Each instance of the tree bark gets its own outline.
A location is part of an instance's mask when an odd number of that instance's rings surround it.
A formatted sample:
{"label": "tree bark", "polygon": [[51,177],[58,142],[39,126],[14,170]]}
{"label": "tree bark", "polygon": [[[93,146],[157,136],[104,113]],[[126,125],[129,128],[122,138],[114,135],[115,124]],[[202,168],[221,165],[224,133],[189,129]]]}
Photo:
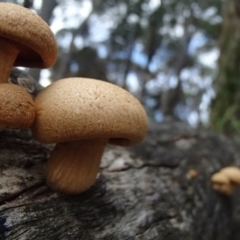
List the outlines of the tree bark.
{"label": "tree bark", "polygon": [[[30,131],[26,130],[7,129],[0,133],[0,227],[0,240],[25,239],[31,240],[42,239],[58,239],[77,240],[104,239],[183,240],[237,240],[240,236],[238,227],[240,223],[239,206],[239,190],[230,198],[215,193],[210,186],[210,176],[224,166],[233,164],[240,165],[240,147],[237,141],[231,140],[200,130],[194,130],[182,123],[167,122],[154,126],[152,125],[147,137],[143,143],[133,148],[108,147],[102,160],[99,176],[95,184],[92,188],[78,196],[67,196],[51,191],[45,184],[45,167],[52,145],[43,145],[33,140]],[[190,170],[194,170],[196,174],[190,174]]]}

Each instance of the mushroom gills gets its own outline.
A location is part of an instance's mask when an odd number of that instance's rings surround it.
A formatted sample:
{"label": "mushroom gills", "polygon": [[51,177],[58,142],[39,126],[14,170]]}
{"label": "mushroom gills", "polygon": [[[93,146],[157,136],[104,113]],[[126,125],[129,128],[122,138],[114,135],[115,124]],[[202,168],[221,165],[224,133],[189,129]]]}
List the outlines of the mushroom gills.
{"label": "mushroom gills", "polygon": [[6,127],[6,125],[5,125],[0,122],[0,132],[3,131]]}
{"label": "mushroom gills", "polygon": [[50,187],[55,190],[68,194],[78,194],[82,192],[91,187],[94,183],[99,170],[100,162],[105,148],[108,141],[108,139],[86,139],[79,141],[74,141],[59,143],[56,145],[50,156],[47,166],[47,182]]}

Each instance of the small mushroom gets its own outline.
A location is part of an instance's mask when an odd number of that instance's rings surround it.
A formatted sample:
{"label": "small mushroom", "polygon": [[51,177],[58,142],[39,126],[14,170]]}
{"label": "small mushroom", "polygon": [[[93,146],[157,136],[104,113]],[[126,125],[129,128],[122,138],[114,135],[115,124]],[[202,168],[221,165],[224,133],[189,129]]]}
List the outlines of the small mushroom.
{"label": "small mushroom", "polygon": [[196,178],[198,174],[198,172],[196,170],[192,169],[190,169],[187,174],[186,176],[188,180],[189,179],[190,180]]}
{"label": "small mushroom", "polygon": [[236,167],[226,167],[216,173],[211,177],[211,181],[213,186],[213,189],[217,191],[226,195],[232,195],[237,186],[240,185],[240,169]]}
{"label": "small mushroom", "polygon": [[226,167],[222,169],[221,170],[220,172],[223,176],[223,174],[228,177],[231,182],[232,183],[238,185],[240,184],[240,169],[236,167],[232,167],[234,166],[230,167]]}
{"label": "small mushroom", "polygon": [[43,19],[36,14],[25,8],[16,4],[8,3],[0,3],[0,14],[1,18],[0,25],[0,83],[7,82],[12,66],[20,66],[36,68],[47,68],[51,66],[55,63],[57,56],[57,46],[55,38],[49,27]]}
{"label": "small mushroom", "polygon": [[35,115],[35,110],[34,103],[32,97],[28,94],[26,90],[19,86],[13,84],[7,83],[2,83],[0,89],[0,104],[1,102],[0,109],[0,131],[1,131],[7,126],[22,128],[24,128],[31,127],[34,121]]}
{"label": "small mushroom", "polygon": [[233,192],[235,188],[231,185],[230,180],[227,176],[218,172],[219,173],[215,173],[211,178],[212,184],[212,186],[214,190],[222,193],[226,195],[231,195]]}
{"label": "small mushroom", "polygon": [[107,143],[123,146],[128,146],[136,144],[142,141],[146,134],[148,127],[147,115],[138,100],[125,90],[115,85],[102,81],[90,79],[76,78],[69,78],[55,82],[40,92],[34,100],[36,108],[36,116],[35,121],[32,127],[33,136],[39,141],[45,143],[58,143],[51,154],[47,166],[47,183],[54,189],[69,194],[77,194],[84,191],[94,184],[99,169],[101,158]]}

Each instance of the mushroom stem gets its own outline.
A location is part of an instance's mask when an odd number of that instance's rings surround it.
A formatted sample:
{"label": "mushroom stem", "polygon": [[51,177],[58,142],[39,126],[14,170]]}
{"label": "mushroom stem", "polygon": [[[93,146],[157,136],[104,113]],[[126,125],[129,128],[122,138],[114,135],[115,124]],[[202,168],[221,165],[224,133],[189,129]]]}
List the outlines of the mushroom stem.
{"label": "mushroom stem", "polygon": [[11,69],[14,65],[14,63],[20,50],[19,49],[16,43],[14,44],[13,45],[12,41],[4,38],[0,38],[0,47],[1,45],[0,52],[0,83],[7,83]]}
{"label": "mushroom stem", "polygon": [[49,159],[47,166],[47,183],[55,190],[68,194],[78,194],[84,191],[93,185],[96,179],[97,174],[99,170],[100,162],[106,145],[109,139],[88,139],[86,140],[76,141],[70,142],[58,143],[52,152]]}

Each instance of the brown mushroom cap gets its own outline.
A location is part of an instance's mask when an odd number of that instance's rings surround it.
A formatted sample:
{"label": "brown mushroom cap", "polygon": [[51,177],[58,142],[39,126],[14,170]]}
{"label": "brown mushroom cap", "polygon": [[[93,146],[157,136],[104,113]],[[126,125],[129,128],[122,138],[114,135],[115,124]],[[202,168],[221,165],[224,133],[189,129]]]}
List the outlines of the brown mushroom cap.
{"label": "brown mushroom cap", "polygon": [[20,66],[42,68],[47,68],[51,66],[55,63],[57,55],[57,46],[55,38],[52,32],[49,27],[43,19],[36,14],[25,8],[16,4],[8,3],[0,3],[0,14],[1,18],[0,25],[0,37],[4,38],[8,40],[8,42],[12,42],[12,44],[17,45],[20,51],[14,63],[14,66]]}
{"label": "brown mushroom cap", "polygon": [[211,178],[212,183],[217,184],[221,184],[219,185],[226,184],[230,184],[230,180],[226,175],[222,174],[219,172],[217,173],[215,173]]}
{"label": "brown mushroom cap", "polygon": [[224,168],[219,172],[220,174],[225,176],[228,177],[231,182],[239,185],[240,183],[240,169],[236,167],[231,166],[233,167],[226,167]]}
{"label": "brown mushroom cap", "polygon": [[34,103],[31,97],[27,92],[26,90],[19,86],[13,84],[7,83],[2,83],[0,89],[0,122],[2,125],[22,128],[29,127],[32,125],[35,117],[35,110]]}
{"label": "brown mushroom cap", "polygon": [[228,167],[226,167],[222,169],[218,172],[212,175],[211,180],[213,188],[213,189],[226,195],[232,195],[235,189],[240,183],[240,169],[236,167],[232,166]]}
{"label": "brown mushroom cap", "polygon": [[148,120],[145,112],[138,100],[125,90],[115,85],[102,81],[90,79],[78,78],[69,78],[55,82],[42,91],[35,99],[35,103],[37,114],[36,119],[32,127],[33,134],[36,139],[42,142],[50,143],[74,141],[86,139],[95,139],[104,138],[109,139],[109,143],[124,146],[128,146],[142,141],[146,134],[148,126]]}
{"label": "brown mushroom cap", "polygon": [[46,170],[47,182],[53,189],[70,194],[78,194],[86,190],[94,184],[99,168],[100,162],[107,142],[124,146],[128,146],[142,141],[146,134],[148,125],[147,117],[145,112],[139,101],[128,92],[118,86],[102,81],[90,79],[76,78],[69,78],[55,82],[39,93],[35,99],[36,117],[32,129],[33,134],[36,139],[42,142],[49,143],[57,143],[54,149],[50,155]]}

